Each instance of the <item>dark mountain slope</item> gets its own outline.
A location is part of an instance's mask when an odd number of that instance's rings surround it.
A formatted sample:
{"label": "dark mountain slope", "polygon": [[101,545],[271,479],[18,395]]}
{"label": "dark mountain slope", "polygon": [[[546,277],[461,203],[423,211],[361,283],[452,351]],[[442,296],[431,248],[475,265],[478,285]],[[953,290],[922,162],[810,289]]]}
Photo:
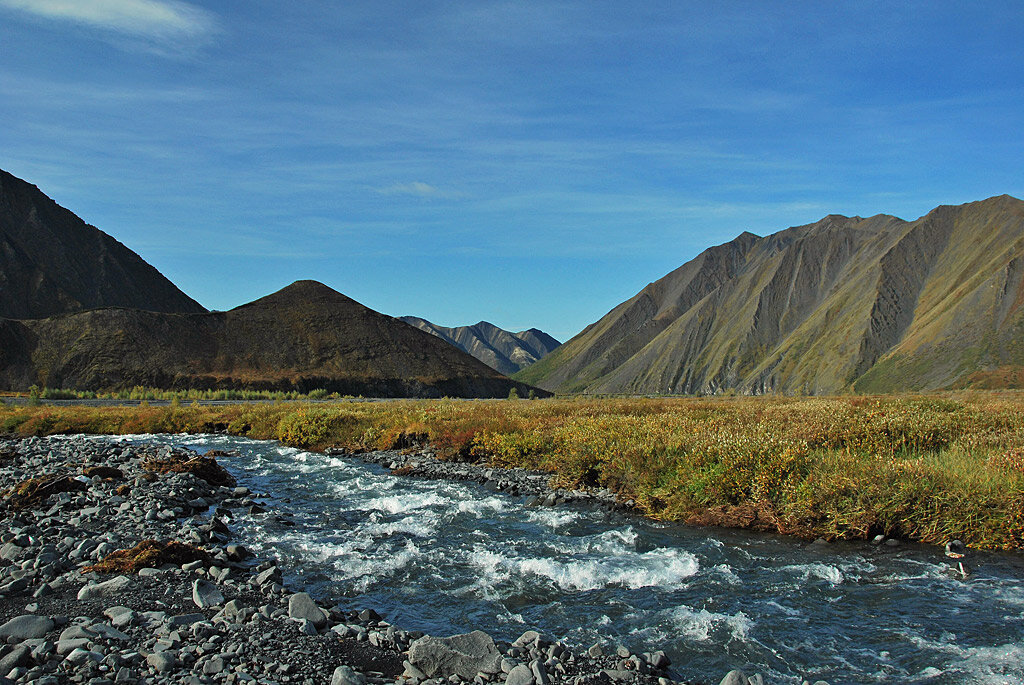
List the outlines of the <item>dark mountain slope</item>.
{"label": "dark mountain slope", "polygon": [[493,368],[504,374],[512,374],[532,364],[559,346],[559,342],[544,332],[534,328],[519,332],[509,332],[485,321],[480,322],[473,326],[445,327],[437,325],[418,317],[406,316],[400,319],[415,327],[432,334],[468,353]]}
{"label": "dark mountain slope", "polygon": [[1021,349],[1021,279],[1024,274],[1024,203],[1006,195],[957,207],[940,207],[912,223],[884,215],[869,218],[833,216],[762,238],[746,233],[729,243],[708,250],[616,308],[547,357],[516,376],[547,389],[569,392],[710,393],[732,388],[742,392],[834,393],[854,388],[867,391],[933,389],[961,385],[1006,386],[1024,376],[1024,354]]}
{"label": "dark mountain slope", "polygon": [[41,386],[86,389],[124,388],[138,385],[168,388],[324,389],[345,394],[372,396],[427,396],[506,397],[513,386],[523,397],[531,388],[512,381],[441,340],[370,309],[319,283],[301,280],[273,294],[226,312],[173,314],[114,308],[99,309],[40,320],[0,321],[0,349],[5,350],[0,385],[21,390],[34,383]]}
{"label": "dark mountain slope", "polygon": [[119,306],[166,312],[203,312],[204,308],[186,295],[136,254],[108,235],[88,224],[44,195],[37,187],[0,170],[0,316],[11,318],[40,318],[99,307]]}

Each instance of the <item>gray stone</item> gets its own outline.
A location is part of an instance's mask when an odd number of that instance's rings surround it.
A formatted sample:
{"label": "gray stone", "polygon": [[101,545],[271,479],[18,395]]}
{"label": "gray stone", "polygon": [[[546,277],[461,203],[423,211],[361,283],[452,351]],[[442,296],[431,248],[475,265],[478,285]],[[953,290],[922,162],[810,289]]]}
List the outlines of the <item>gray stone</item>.
{"label": "gray stone", "polygon": [[536,631],[528,630],[513,642],[513,646],[520,647],[529,647],[540,641],[541,635]]}
{"label": "gray stone", "polygon": [[407,660],[402,662],[404,667],[403,676],[406,678],[410,678],[418,680],[424,680],[428,677],[421,671]]}
{"label": "gray stone", "polygon": [[616,655],[620,658],[627,659],[632,655],[629,649],[622,645],[616,646]]}
{"label": "gray stone", "polygon": [[121,592],[131,584],[131,580],[125,576],[118,576],[110,580],[100,583],[91,585],[87,585],[81,588],[77,596],[79,600],[84,600],[99,597],[107,597],[115,595]]}
{"label": "gray stone", "polygon": [[276,567],[271,567],[256,575],[255,582],[258,586],[262,586],[280,580],[282,576],[280,570]]}
{"label": "gray stone", "polygon": [[194,603],[200,608],[204,609],[220,605],[224,603],[224,597],[222,593],[215,584],[205,580],[198,579],[193,582],[192,591],[192,598]]}
{"label": "gray stone", "polygon": [[0,642],[6,641],[11,638],[17,641],[28,639],[40,638],[53,629],[54,623],[51,619],[46,617],[27,614],[9,620],[0,627]]}
{"label": "gray stone", "polygon": [[166,651],[154,653],[149,655],[146,660],[148,665],[159,673],[163,673],[171,670],[175,668],[177,664],[177,660],[174,654]]}
{"label": "gray stone", "polygon": [[538,660],[534,660],[530,665],[536,685],[550,685],[550,679],[543,663]]}
{"label": "gray stone", "polygon": [[82,637],[78,637],[76,638],[67,638],[58,640],[56,644],[56,652],[60,655],[65,655],[69,654],[77,649],[87,649],[90,639]]}
{"label": "gray stone", "polygon": [[351,668],[343,665],[336,668],[332,676],[331,685],[365,685],[367,681],[364,675],[355,671]]}
{"label": "gray stone", "polygon": [[300,619],[299,628],[300,634],[314,636],[319,634],[317,629],[313,622],[307,619]]}
{"label": "gray stone", "polygon": [[98,662],[102,661],[103,655],[96,652],[80,648],[78,648],[69,653],[65,658],[66,661],[77,665],[83,664],[89,661]]}
{"label": "gray stone", "polygon": [[22,666],[27,666],[31,664],[31,649],[26,645],[18,645],[0,659],[0,674],[6,674],[15,668]]}
{"label": "gray stone", "polygon": [[593,658],[597,658],[604,655],[604,649],[602,643],[598,642],[591,646],[588,650],[588,655]]}
{"label": "gray stone", "polygon": [[225,549],[228,559],[232,561],[241,561],[247,558],[249,555],[247,548],[240,544],[228,544]]}
{"label": "gray stone", "polygon": [[97,634],[92,630],[81,624],[76,624],[64,629],[60,634],[57,641],[62,641],[80,638],[92,639]]}
{"label": "gray stone", "polygon": [[614,682],[623,682],[631,680],[635,678],[635,672],[633,671],[618,669],[603,669],[602,672],[607,678]]}
{"label": "gray stone", "polygon": [[203,673],[207,675],[216,675],[221,673],[225,667],[224,659],[218,656],[212,658],[203,665]]}
{"label": "gray stone", "polygon": [[724,677],[720,683],[720,685],[748,685],[749,679],[743,671],[739,670],[732,670]]}
{"label": "gray stone", "polygon": [[7,542],[0,550],[0,559],[11,561],[16,561],[23,555],[23,549],[13,542]]}
{"label": "gray stone", "polygon": [[657,670],[664,670],[672,663],[662,649],[651,653],[644,653],[644,657],[649,666]]}
{"label": "gray stone", "polygon": [[91,627],[97,634],[107,639],[122,641],[129,639],[129,635],[109,625],[102,623],[98,623]]}
{"label": "gray stone", "polygon": [[506,685],[534,685],[535,681],[533,672],[530,667],[524,664],[519,664],[512,668],[508,674],[506,680]]}
{"label": "gray stone", "polygon": [[200,622],[205,621],[206,617],[199,612],[168,617],[165,620],[166,625],[170,628],[174,628],[191,625]]}
{"label": "gray stone", "polygon": [[288,607],[288,617],[295,620],[308,620],[319,630],[325,628],[328,622],[328,617],[324,611],[316,605],[308,593],[302,592],[293,595],[289,598]]}
{"label": "gray stone", "polygon": [[412,642],[408,653],[410,663],[417,667],[429,677],[457,675],[466,680],[471,680],[480,672],[492,674],[500,671],[501,656],[490,636],[482,631],[474,631],[470,633],[444,638],[424,637]]}

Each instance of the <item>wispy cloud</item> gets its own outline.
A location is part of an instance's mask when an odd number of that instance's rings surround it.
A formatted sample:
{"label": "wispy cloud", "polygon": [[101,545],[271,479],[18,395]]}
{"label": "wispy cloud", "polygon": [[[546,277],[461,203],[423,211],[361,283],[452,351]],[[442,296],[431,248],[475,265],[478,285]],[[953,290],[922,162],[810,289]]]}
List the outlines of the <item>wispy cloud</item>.
{"label": "wispy cloud", "polygon": [[374,190],[381,195],[407,195],[428,198],[449,198],[458,197],[457,193],[445,191],[427,183],[420,181],[414,181],[405,183],[398,183],[388,186],[375,188]]}
{"label": "wispy cloud", "polygon": [[182,44],[187,42],[204,40],[217,31],[217,23],[213,15],[205,10],[178,0],[0,0],[0,6],[46,19],[66,22],[110,32],[156,44]]}

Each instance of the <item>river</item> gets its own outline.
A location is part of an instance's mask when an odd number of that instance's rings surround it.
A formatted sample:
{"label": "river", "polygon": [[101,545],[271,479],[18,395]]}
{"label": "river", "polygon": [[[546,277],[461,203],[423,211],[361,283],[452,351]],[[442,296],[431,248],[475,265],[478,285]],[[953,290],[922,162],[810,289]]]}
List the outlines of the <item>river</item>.
{"label": "river", "polygon": [[[952,575],[940,548],[905,544],[895,548],[856,544],[815,545],[776,536],[668,525],[584,507],[532,508],[515,498],[474,485],[402,478],[357,460],[307,452],[268,442],[223,436],[149,435],[123,439],[184,446],[202,452],[215,448],[236,451],[238,455],[218,458],[248,488],[267,495],[269,515],[246,517],[232,523],[238,537],[259,555],[277,555],[290,572],[285,583],[304,587],[321,600],[348,609],[373,608],[394,625],[440,636],[481,629],[508,641],[530,628],[584,649],[599,640],[641,651],[663,649],[673,661],[672,674],[684,680],[715,681],[733,667],[762,673],[768,682],[828,681],[838,683],[918,682],[925,683],[1024,683],[1024,558],[1014,554],[976,553],[969,558],[973,574],[964,581]],[[271,514],[290,512],[292,526]]]}

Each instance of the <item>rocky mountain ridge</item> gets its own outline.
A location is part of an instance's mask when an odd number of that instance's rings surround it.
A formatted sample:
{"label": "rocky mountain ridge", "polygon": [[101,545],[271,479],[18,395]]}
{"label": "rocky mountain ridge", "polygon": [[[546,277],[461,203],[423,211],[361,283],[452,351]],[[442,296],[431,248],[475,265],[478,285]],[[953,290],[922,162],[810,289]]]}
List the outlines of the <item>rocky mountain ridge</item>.
{"label": "rocky mountain ridge", "polygon": [[881,392],[966,387],[1016,387],[1024,378],[1024,309],[1024,202],[1005,195],[959,206],[941,206],[913,222],[882,214],[867,218],[830,215],[817,222],[763,237],[744,232],[732,241],[707,250],[621,304],[538,363],[517,374],[516,378],[556,392],[713,394],[718,392],[824,394],[848,391]]}
{"label": "rocky mountain ridge", "polygon": [[485,321],[469,326],[449,327],[439,326],[419,317],[403,316],[400,320],[440,338],[473,356],[489,366],[506,375],[511,375],[534,363],[559,346],[559,342],[551,336],[535,328],[517,332],[507,331]]}
{"label": "rocky mountain ridge", "polygon": [[107,234],[92,226],[42,193],[38,188],[0,169],[0,318],[40,318],[100,307],[120,306],[154,311],[198,313],[206,310],[185,294],[138,255]]}

